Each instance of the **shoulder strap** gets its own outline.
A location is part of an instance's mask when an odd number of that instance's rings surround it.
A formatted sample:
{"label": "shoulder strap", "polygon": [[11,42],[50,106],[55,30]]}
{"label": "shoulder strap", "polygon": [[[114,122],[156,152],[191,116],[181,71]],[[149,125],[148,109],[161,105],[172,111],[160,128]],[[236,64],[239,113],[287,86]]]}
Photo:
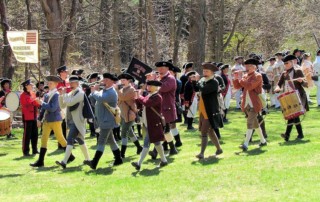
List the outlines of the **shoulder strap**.
{"label": "shoulder strap", "polygon": [[152,111],[153,109],[153,112],[157,113],[155,114],[161,118],[162,116],[153,108],[155,107],[151,107]]}

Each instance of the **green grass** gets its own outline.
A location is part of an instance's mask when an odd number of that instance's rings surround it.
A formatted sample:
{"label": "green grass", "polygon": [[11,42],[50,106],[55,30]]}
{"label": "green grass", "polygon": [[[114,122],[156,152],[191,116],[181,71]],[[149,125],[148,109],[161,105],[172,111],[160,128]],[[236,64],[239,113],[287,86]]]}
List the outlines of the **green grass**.
{"label": "green grass", "polygon": [[[35,169],[30,167],[29,163],[34,162],[38,157],[22,158],[21,145],[22,129],[15,129],[14,132],[19,139],[9,140],[0,136],[0,201],[143,201],[319,201],[320,195],[320,172],[319,113],[320,109],[314,103],[302,123],[305,137],[302,141],[294,141],[297,134],[294,127],[291,136],[292,141],[285,143],[279,136],[285,129],[285,122],[280,111],[271,110],[266,119],[268,137],[268,147],[258,148],[258,135],[254,135],[254,142],[250,144],[248,152],[240,152],[238,146],[243,140],[246,127],[244,115],[239,111],[231,109],[228,117],[230,122],[221,130],[223,154],[217,158],[211,157],[215,150],[212,144],[208,144],[205,160],[199,161],[194,157],[200,151],[200,140],[198,131],[186,132],[186,126],[179,126],[183,144],[178,155],[169,158],[170,165],[160,169],[155,168],[159,161],[154,162],[147,157],[139,173],[129,163],[138,160],[139,156],[135,154],[135,148],[131,142],[127,152],[127,157],[123,165],[116,167],[110,167],[113,157],[108,146],[98,166],[96,172],[82,165],[83,157],[78,146],[74,151],[76,159],[64,171],[53,162],[63,159],[63,153],[55,150],[57,146],[56,140],[50,139],[44,168]],[[95,139],[87,138],[91,158],[95,151]]]}

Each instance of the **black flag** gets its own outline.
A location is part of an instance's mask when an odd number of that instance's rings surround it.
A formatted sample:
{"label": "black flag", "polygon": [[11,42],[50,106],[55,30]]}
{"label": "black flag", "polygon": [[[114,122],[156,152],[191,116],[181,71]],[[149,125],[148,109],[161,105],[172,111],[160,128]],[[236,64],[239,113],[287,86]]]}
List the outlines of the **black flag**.
{"label": "black flag", "polygon": [[141,83],[145,83],[146,77],[145,75],[148,73],[152,72],[152,68],[135,58],[133,57],[129,66],[126,72],[127,73],[133,76]]}

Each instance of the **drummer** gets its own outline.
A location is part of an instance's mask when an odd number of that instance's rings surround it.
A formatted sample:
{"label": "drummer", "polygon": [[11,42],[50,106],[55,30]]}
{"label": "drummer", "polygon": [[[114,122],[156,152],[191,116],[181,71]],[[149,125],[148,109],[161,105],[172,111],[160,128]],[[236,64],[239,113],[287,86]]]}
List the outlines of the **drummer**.
{"label": "drummer", "polygon": [[[281,75],[279,80],[278,85],[275,90],[275,92],[280,92],[282,87],[284,91],[284,92],[288,92],[296,90],[298,90],[301,102],[307,112],[309,109],[306,93],[303,87],[307,87],[307,83],[304,79],[304,75],[301,69],[294,69],[294,60],[296,60],[296,57],[292,55],[288,55],[283,59],[285,70]],[[304,138],[304,137],[300,120],[299,116],[295,118],[291,119],[288,120],[286,131],[283,135],[282,133],[281,136],[286,142],[289,141],[290,135],[293,126],[294,124],[298,133],[297,139],[300,140]]]}
{"label": "drummer", "polygon": [[20,97],[20,101],[22,109],[22,113],[24,128],[24,130],[22,142],[22,147],[23,155],[26,156],[30,156],[29,150],[30,151],[29,145],[31,139],[32,150],[32,154],[34,155],[38,153],[37,147],[38,137],[37,118],[37,114],[38,110],[36,109],[40,106],[39,104],[36,100],[36,95],[34,91],[33,93],[33,85],[30,80],[31,79],[29,79],[20,84],[23,86],[23,92]]}
{"label": "drummer", "polygon": [[[4,78],[3,78],[1,82],[1,88],[2,90],[0,92],[0,108],[5,107],[5,98],[6,100],[5,96],[9,93],[11,92],[12,83],[10,79]],[[11,133],[7,135],[7,139],[14,138],[14,135],[10,132]],[[11,113],[11,120],[12,118],[12,111]]]}

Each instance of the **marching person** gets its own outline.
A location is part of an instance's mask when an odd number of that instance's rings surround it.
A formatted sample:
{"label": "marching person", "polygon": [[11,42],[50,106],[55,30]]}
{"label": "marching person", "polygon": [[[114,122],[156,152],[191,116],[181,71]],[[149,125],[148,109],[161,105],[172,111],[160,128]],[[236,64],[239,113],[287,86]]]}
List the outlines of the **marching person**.
{"label": "marching person", "polygon": [[37,120],[38,108],[40,106],[36,100],[36,95],[34,91],[33,93],[33,85],[30,80],[31,79],[29,79],[20,84],[23,86],[23,92],[20,97],[20,102],[21,106],[22,116],[24,126],[24,130],[22,142],[22,151],[24,156],[30,156],[30,150],[29,145],[31,140],[32,151],[33,156],[34,155],[39,153],[37,148],[38,136]]}
{"label": "marching person", "polygon": [[177,78],[177,74],[181,72],[180,68],[174,66],[172,67],[174,68],[169,70],[171,75],[174,77],[175,77],[176,81],[177,89],[176,87],[175,98],[176,106],[177,118],[176,122],[182,122],[182,114],[183,112],[181,102],[180,96],[181,92],[182,84],[181,80]]}
{"label": "marching person", "polygon": [[84,103],[84,91],[80,88],[79,83],[79,77],[75,75],[71,75],[69,79],[71,90],[71,92],[67,93],[65,88],[60,89],[60,95],[59,99],[61,108],[66,108],[66,119],[67,127],[69,131],[67,138],[67,145],[64,158],[62,161],[56,161],[56,164],[61,166],[64,170],[65,169],[71,154],[72,150],[74,146],[74,140],[77,139],[80,148],[83,154],[85,159],[83,164],[89,164],[90,159],[87,147],[85,143],[86,126],[85,119],[83,116],[82,111]]}
{"label": "marching person", "polygon": [[301,67],[301,69],[303,73],[308,84],[308,87],[304,89],[306,93],[308,102],[311,103],[312,103],[310,99],[310,92],[313,87],[314,87],[314,83],[312,79],[312,77],[314,73],[313,65],[311,61],[311,53],[304,53],[302,57],[303,59]]}
{"label": "marching person", "polygon": [[44,89],[44,81],[40,81],[36,83],[37,92],[36,93],[36,97],[38,97],[42,98],[44,95],[45,94]]}
{"label": "marching person", "polygon": [[319,48],[316,53],[316,57],[314,63],[313,62],[314,70],[314,76],[311,78],[313,79],[315,84],[317,87],[317,91],[316,95],[317,99],[317,104],[319,108],[320,106],[320,83],[319,79],[320,71],[320,48]]}
{"label": "marching person", "polygon": [[270,106],[274,106],[277,98],[276,98],[274,94],[274,90],[277,84],[277,83],[274,82],[274,65],[276,61],[276,59],[275,57],[271,57],[267,60],[269,61],[269,65],[266,70],[266,74],[271,84],[271,87],[269,91],[266,92],[269,94],[270,100]]}
{"label": "marching person", "polygon": [[[184,72],[184,73],[180,78],[181,83],[182,83],[181,87],[180,96],[182,107],[182,108],[186,107],[184,105],[184,93],[185,85],[188,80],[188,77],[186,76],[188,72],[193,71],[193,62],[188,62],[184,64],[182,68],[183,68]],[[184,124],[187,124],[188,118],[187,119],[187,114],[185,113],[183,113],[184,120]],[[184,112],[186,112],[185,109]]]}
{"label": "marching person", "polygon": [[[40,114],[37,121],[37,126],[40,127],[42,122],[42,130],[41,145],[40,152],[38,160],[34,163],[30,164],[30,166],[35,167],[44,167],[44,160],[47,149],[47,143],[52,129],[56,138],[62,147],[65,148],[67,145],[66,139],[64,137],[62,131],[62,126],[61,124],[62,120],[61,113],[61,109],[59,105],[59,94],[57,90],[57,86],[59,82],[62,82],[60,78],[56,76],[47,76],[46,79],[48,83],[49,88],[49,92],[44,96],[44,100],[37,98],[36,101],[41,105],[41,109]],[[71,162],[76,158],[71,154],[68,161]]]}
{"label": "marching person", "polygon": [[[61,83],[60,81],[56,89],[65,88],[66,88],[66,93],[69,93],[71,91],[70,84],[68,80],[68,76],[69,72],[68,68],[65,65],[58,68],[57,69],[58,76],[61,78]],[[67,128],[65,118],[66,112],[65,110],[67,109],[63,109],[61,110],[62,118],[62,129],[64,138],[66,139]],[[58,149],[62,149],[63,148],[62,145],[58,144]]]}
{"label": "marching person", "polygon": [[[243,56],[237,56],[233,59],[235,60],[235,64],[232,68],[231,70],[232,74],[232,77],[234,72],[241,72],[245,70],[245,69],[242,64],[243,64]],[[236,109],[240,109],[241,107],[240,102],[241,104],[241,100],[242,90],[241,87],[239,90],[238,88],[235,94],[236,104]]]}
{"label": "marching person", "polygon": [[121,148],[121,157],[125,159],[126,148],[127,150],[128,137],[130,137],[130,140],[133,142],[137,149],[136,154],[140,154],[143,148],[140,144],[138,139],[134,133],[132,127],[134,123],[136,118],[137,108],[135,101],[135,88],[130,84],[134,82],[134,77],[127,73],[123,73],[118,76],[118,78],[123,86],[120,90],[118,85],[117,84],[115,90],[116,88],[118,95],[118,104],[121,111],[121,143],[122,141]]}
{"label": "marching person", "polygon": [[[98,134],[95,130],[95,124],[93,118],[92,120],[88,119],[87,121],[89,125],[90,133],[90,137],[97,137],[97,141],[98,140],[99,132]],[[88,78],[88,82],[90,85],[94,85],[96,83],[94,82],[100,81],[99,73],[97,72],[95,72],[91,74],[86,78]],[[91,89],[89,88],[87,88],[85,92],[88,98],[91,93]],[[95,112],[95,103],[92,103],[90,98],[91,109],[92,107],[93,112]]]}
{"label": "marching person", "polygon": [[[2,90],[0,92],[0,108],[3,107],[5,107],[6,99],[6,95],[10,93],[11,91],[12,86],[12,82],[11,79],[3,78],[1,82],[1,88]],[[15,138],[15,136],[10,132],[11,133],[7,134],[7,139]],[[11,117],[11,122],[13,119],[13,115],[11,111],[10,113]]]}
{"label": "marching person", "polygon": [[116,91],[114,87],[114,83],[119,79],[115,75],[108,73],[104,73],[102,82],[104,86],[104,89],[100,91],[100,86],[101,85],[97,84],[93,87],[91,87],[91,91],[90,98],[95,101],[95,112],[100,130],[100,134],[98,140],[97,149],[94,158],[90,161],[89,165],[92,169],[96,169],[96,168],[101,157],[103,154],[107,141],[112,151],[115,158],[113,165],[115,166],[119,165],[123,163],[120,150],[112,134],[112,131],[116,124],[114,114],[110,111],[109,111],[105,105],[106,104],[113,108],[117,107],[118,96]]}
{"label": "marching person", "polygon": [[[303,87],[307,87],[307,82],[305,81],[303,72],[299,69],[294,69],[294,62],[292,61],[296,60],[296,57],[292,55],[287,55],[283,60],[285,68],[285,70],[281,75],[277,88],[276,87],[275,91],[280,93],[281,89],[285,92],[289,92],[291,91],[298,90],[300,98],[302,105],[306,111],[309,111],[309,108],[307,98],[305,91]],[[295,118],[291,119],[288,120],[286,129],[285,133],[281,134],[281,136],[285,141],[289,141],[290,135],[293,126],[294,124],[298,133],[297,139],[303,139],[304,137],[300,120],[299,116]]]}
{"label": "marching person", "polygon": [[154,143],[156,149],[160,156],[161,160],[159,166],[162,167],[168,164],[166,157],[165,157],[163,148],[160,142],[165,140],[163,128],[160,115],[162,110],[162,97],[158,92],[161,85],[161,82],[154,80],[150,80],[152,81],[147,81],[147,91],[150,93],[146,96],[139,95],[139,96],[136,100],[136,102],[143,105],[142,120],[143,125],[146,129],[146,132],[144,140],[144,145],[138,162],[131,162],[132,166],[136,168],[136,170],[140,170],[142,162],[148,153],[150,145],[150,143]]}
{"label": "marching person", "polygon": [[[159,92],[162,97],[163,100],[162,105],[162,113],[165,118],[166,123],[165,128],[165,136],[166,140],[164,143],[164,150],[168,149],[167,148],[167,144],[169,145],[170,149],[170,155],[174,155],[178,153],[176,149],[175,145],[173,142],[173,135],[171,131],[173,129],[177,129],[172,127],[172,125],[176,125],[174,124],[177,117],[175,103],[175,99],[176,83],[175,79],[171,74],[170,76],[169,70],[173,65],[169,62],[158,62],[154,65],[156,66],[159,73],[161,85]],[[149,152],[149,155],[153,158],[151,159],[156,159],[157,153],[156,149],[153,149],[155,150]],[[176,137],[176,142],[181,143],[180,136],[178,130],[176,130],[176,134],[174,134]]]}
{"label": "marching person", "polygon": [[[273,70],[274,80],[275,85],[277,85],[279,81],[281,73],[284,71],[284,64],[282,60],[284,55],[280,52],[279,52],[275,54],[276,60]],[[280,108],[280,103],[277,97],[279,96],[279,94],[278,92],[274,92],[275,102],[275,108],[278,109]]]}
{"label": "marching person", "polygon": [[220,112],[218,97],[219,83],[215,78],[214,74],[218,69],[217,65],[210,63],[202,63],[203,71],[203,77],[199,80],[199,76],[192,77],[193,82],[194,81],[198,80],[197,87],[200,93],[199,106],[199,130],[201,133],[201,148],[200,152],[196,157],[200,159],[204,159],[204,153],[206,149],[208,142],[208,136],[213,144],[215,145],[216,149],[215,156],[223,153],[218,137],[215,133],[214,128],[218,128],[223,125],[223,121]]}
{"label": "marching person", "polygon": [[185,109],[187,116],[187,120],[188,125],[187,130],[194,130],[193,123],[194,118],[196,114],[198,106],[198,99],[197,94],[194,88],[194,84],[193,84],[195,80],[193,78],[194,76],[195,78],[198,73],[195,71],[191,71],[186,74],[186,75],[188,78],[188,80],[185,85],[184,94],[184,103]]}
{"label": "marching person", "polygon": [[221,76],[223,80],[225,85],[225,89],[221,91],[222,97],[223,95],[225,110],[224,108],[224,113],[223,122],[228,122],[227,116],[228,110],[230,106],[231,97],[232,93],[231,88],[231,82],[229,78],[229,65],[225,64],[220,67],[221,75]]}
{"label": "marching person", "polygon": [[253,132],[253,128],[257,132],[260,138],[260,142],[259,147],[268,145],[263,135],[261,128],[260,128],[257,116],[261,111],[263,107],[259,97],[262,91],[262,77],[260,73],[256,72],[256,69],[259,62],[254,59],[247,59],[244,63],[247,73],[241,78],[239,73],[235,73],[235,77],[233,79],[233,84],[236,89],[243,88],[242,105],[242,111],[246,114],[247,120],[247,130],[245,140],[243,144],[239,146],[243,151],[247,151],[249,142]]}

